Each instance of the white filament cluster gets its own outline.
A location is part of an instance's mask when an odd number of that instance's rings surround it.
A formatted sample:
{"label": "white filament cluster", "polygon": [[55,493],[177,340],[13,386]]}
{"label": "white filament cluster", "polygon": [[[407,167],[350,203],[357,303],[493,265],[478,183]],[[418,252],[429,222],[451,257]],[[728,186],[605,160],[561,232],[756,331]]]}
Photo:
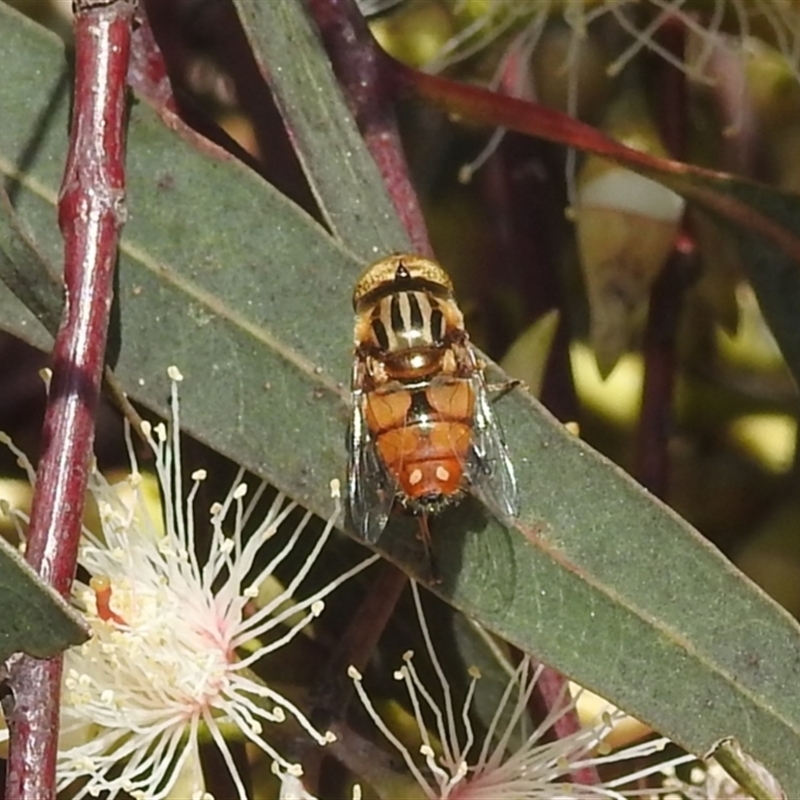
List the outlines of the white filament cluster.
{"label": "white filament cluster", "polygon": [[[416,584],[412,581],[411,586],[426,650],[439,685],[426,688],[413,664],[413,653],[405,653],[403,665],[394,675],[405,684],[422,745],[417,759],[390,729],[373,706],[362,684],[361,675],[351,666],[349,673],[364,707],[382,733],[401,754],[411,774],[428,800],[596,800],[607,797],[616,800],[655,795],[651,789],[623,788],[650,774],[661,773],[663,764],[626,774],[617,780],[588,785],[572,782],[572,775],[581,769],[642,758],[663,750],[669,740],[661,738],[611,753],[602,744],[622,712],[606,712],[592,724],[555,740],[545,740],[544,736],[557,721],[575,708],[579,696],[570,697],[567,683],[549,713],[533,730],[529,730],[528,704],[543,669],[541,665],[535,668],[527,655],[513,671],[485,734],[478,741],[471,719],[471,704],[480,674],[474,668],[469,671],[471,679],[463,700],[455,703],[450,684],[437,656],[425,617]],[[680,756],[669,763],[673,766],[693,760],[694,756]]]}
{"label": "white filament cluster", "polygon": [[[225,499],[210,508],[210,542],[208,556],[200,561],[196,548],[197,495],[206,471],[194,471],[187,494],[182,486],[177,369],[171,368],[171,426],[142,424],[143,432],[154,454],[161,499],[151,516],[130,437],[131,475],[121,484],[111,485],[94,469],[89,488],[99,510],[101,533],[84,532],[78,563],[92,576],[88,586],[76,581],[73,594],[84,609],[93,636],[83,645],[65,653],[61,730],[57,770],[58,791],[72,785],[74,800],[103,793],[114,799],[121,791],[150,800],[179,795],[200,799],[208,797],[198,763],[198,737],[211,738],[219,749],[241,800],[247,796],[243,781],[225,739],[232,736],[250,742],[272,759],[283,775],[299,777],[301,766],[285,759],[270,743],[269,726],[291,717],[320,746],[332,740],[332,734],[317,730],[294,703],[253,674],[251,666],[288,643],[323,610],[325,596],[377,557],[369,558],[302,600],[294,597],[325,544],[340,510],[338,484],[331,487],[336,509],[299,569],[263,606],[253,603],[265,581],[274,582],[275,569],[292,553],[312,515],[307,511],[265,565],[262,547],[284,527],[296,504],[279,493],[262,519],[255,516],[267,485],[251,493],[239,473]],[[22,463],[33,473],[24,455],[10,445]]]}

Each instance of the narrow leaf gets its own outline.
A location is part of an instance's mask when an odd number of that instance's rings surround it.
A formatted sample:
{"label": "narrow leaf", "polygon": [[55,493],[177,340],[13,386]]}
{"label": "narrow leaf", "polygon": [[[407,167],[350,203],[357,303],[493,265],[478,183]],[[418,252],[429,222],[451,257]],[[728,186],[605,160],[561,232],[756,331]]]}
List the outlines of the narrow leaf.
{"label": "narrow leaf", "polygon": [[14,548],[0,536],[0,607],[4,610],[0,618],[0,665],[13,653],[22,651],[34,657],[43,658],[50,657],[71,646],[80,644],[88,638],[89,633],[80,615],[73,609],[50,587],[42,581]]}
{"label": "narrow leaf", "polygon": [[358,130],[349,112],[330,64],[321,51],[320,42],[302,2],[295,0],[261,3],[250,0],[233,0],[252,47],[272,88],[324,217],[336,237],[361,258],[371,262],[387,252],[407,250],[408,238],[399,222],[386,192],[376,165],[364,147]]}
{"label": "narrow leaf", "polygon": [[6,191],[0,186],[0,278],[17,298],[33,313],[44,328],[54,336],[59,326],[62,302],[62,286],[28,235],[22,228]]}

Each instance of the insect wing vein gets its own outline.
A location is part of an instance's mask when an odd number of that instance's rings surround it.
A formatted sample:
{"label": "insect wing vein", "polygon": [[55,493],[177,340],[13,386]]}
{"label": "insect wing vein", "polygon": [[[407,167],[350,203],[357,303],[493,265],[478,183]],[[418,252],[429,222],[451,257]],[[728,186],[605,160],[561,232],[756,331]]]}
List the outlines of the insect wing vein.
{"label": "insect wing vein", "polygon": [[504,522],[509,522],[519,515],[517,486],[513,465],[509,456],[500,424],[494,415],[484,377],[481,373],[476,373],[474,380],[476,406],[474,423],[471,474],[474,493]]}
{"label": "insect wing vein", "polygon": [[375,444],[364,418],[363,408],[364,396],[360,390],[353,390],[353,409],[351,421],[348,474],[348,504],[352,521],[362,538],[372,543],[376,542],[385,528],[394,500],[396,488],[387,473],[375,449]]}

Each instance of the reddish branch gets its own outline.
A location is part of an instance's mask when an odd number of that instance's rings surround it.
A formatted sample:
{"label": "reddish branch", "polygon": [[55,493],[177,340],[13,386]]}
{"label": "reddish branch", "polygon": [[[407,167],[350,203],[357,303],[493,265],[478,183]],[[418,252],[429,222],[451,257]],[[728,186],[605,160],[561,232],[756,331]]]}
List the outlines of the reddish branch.
{"label": "reddish branch", "polygon": [[364,672],[393,613],[395,607],[409,579],[404,573],[388,561],[382,561],[375,569],[367,594],[348,623],[336,646],[327,658],[324,671],[320,676],[315,697],[317,709],[337,721],[342,718],[354,690],[353,683],[347,675],[347,669],[351,665]]}
{"label": "reddish branch", "polygon": [[668,445],[673,427],[673,400],[676,371],[676,351],[679,325],[684,295],[696,272],[696,255],[694,245],[688,236],[682,236],[676,248],[653,286],[643,345],[645,371],[642,395],[642,407],[637,434],[635,474],[638,480],[658,497],[664,498],[667,492],[669,476],[669,458]]}
{"label": "reddish branch", "polygon": [[[669,459],[668,446],[673,424],[673,398],[677,365],[676,360],[677,336],[684,296],[692,270],[694,248],[690,237],[684,232],[652,288],[647,323],[643,341],[644,377],[641,412],[637,431],[635,474],[638,480],[652,492],[663,499],[666,495],[669,481]],[[687,114],[688,104],[686,76],[679,68],[660,59],[654,63],[655,87],[659,105],[656,110],[660,132],[670,156],[677,159],[685,157],[687,137]],[[675,18],[660,29],[660,43],[682,63],[687,33],[683,21]]]}
{"label": "reddish branch", "polygon": [[406,160],[397,128],[393,90],[387,79],[387,59],[376,43],[354,0],[308,0],[308,6],[315,19],[351,111],[368,148],[379,169],[394,206],[409,235],[416,252],[431,256],[432,250],[417,196],[410,179]]}
{"label": "reddish branch", "polygon": [[[483,184],[492,204],[498,250],[504,255],[497,261],[511,271],[506,280],[526,296],[526,301],[536,318],[554,307],[561,309],[559,332],[548,360],[544,385],[548,395],[542,397],[549,410],[565,421],[576,418],[577,404],[569,362],[569,333],[566,327],[566,315],[549,237],[556,226],[556,206],[562,199],[531,164],[537,158],[542,159],[541,144],[512,133],[506,135],[484,169]],[[550,730],[543,734],[547,741],[568,737],[581,729],[581,723],[575,708],[567,708],[565,696],[567,679],[554,668],[544,665],[529,703],[529,709],[534,719],[544,719],[559,708],[563,709]],[[506,56],[501,85],[502,91],[510,95],[523,83],[521,72],[528,68],[527,62],[520,59],[519,52],[513,51]],[[588,766],[572,772],[571,777],[575,783],[594,785],[600,782],[596,767]],[[530,219],[536,219],[541,224],[532,226]]]}
{"label": "reddish branch", "polygon": [[[134,6],[125,0],[78,0],[75,18],[75,81],[73,114],[68,157],[59,204],[59,223],[65,242],[64,276],[67,299],[53,354],[53,376],[43,430],[43,449],[35,488],[26,556],[30,564],[63,595],[69,595],[75,571],[84,501],[94,437],[94,416],[100,389],[119,232],[124,218],[124,130],[126,103],[126,80]],[[12,667],[10,681],[15,706],[8,719],[11,741],[5,800],[46,800],[54,797],[62,659],[40,661],[23,655]]]}
{"label": "reddish branch", "polygon": [[559,112],[528,101],[503,96],[477,86],[465,84],[409,68],[397,61],[388,59],[397,91],[403,95],[418,97],[456,117],[505,128],[603,156],[654,179],[675,190],[732,224],[763,237],[789,257],[800,263],[800,236],[761,210],[762,206],[744,202],[733,190],[740,187],[756,194],[766,191],[764,187],[727,174],[668,159],[663,159],[628,147],[607,137],[599,130]]}
{"label": "reddish branch", "polygon": [[[353,737],[345,722],[346,710],[354,692],[354,685],[347,672],[350,664],[363,673],[371,660],[383,633],[408,582],[407,575],[388,561],[382,561],[373,573],[367,593],[349,620],[336,645],[327,657],[324,668],[318,676],[313,698],[315,719],[325,727],[342,732],[341,745],[333,750],[316,748],[305,751],[302,760],[304,771],[309,777],[316,776],[314,783],[318,795],[323,793],[318,785],[332,765],[327,756],[332,756],[343,764],[360,771],[367,766],[367,772],[357,772],[363,776],[375,773],[366,762],[374,760],[377,754],[357,737]],[[380,769],[380,763],[374,763],[370,766]],[[365,747],[369,754],[364,758]]]}
{"label": "reddish branch", "polygon": [[[492,210],[491,214],[494,250],[487,260],[493,267],[482,278],[492,284],[486,286],[485,296],[490,296],[492,289],[502,282],[523,298],[530,320],[536,320],[555,307],[560,313],[558,328],[546,363],[539,400],[563,422],[578,420],[578,407],[569,356],[570,332],[564,294],[556,263],[554,242],[556,233],[564,228],[564,195],[553,179],[553,159],[548,157],[548,147],[540,141],[508,131],[481,172],[482,186]],[[517,95],[525,82],[530,63],[515,40],[504,57],[500,88],[505,95]],[[490,341],[490,351],[504,352],[510,341]]]}
{"label": "reddish branch", "polygon": [[173,115],[178,113],[178,105],[175,98],[164,57],[156,41],[148,15],[140,8],[138,15],[137,25],[132,35],[132,44],[127,78],[129,86],[139,95],[146,98],[162,114],[166,112]]}

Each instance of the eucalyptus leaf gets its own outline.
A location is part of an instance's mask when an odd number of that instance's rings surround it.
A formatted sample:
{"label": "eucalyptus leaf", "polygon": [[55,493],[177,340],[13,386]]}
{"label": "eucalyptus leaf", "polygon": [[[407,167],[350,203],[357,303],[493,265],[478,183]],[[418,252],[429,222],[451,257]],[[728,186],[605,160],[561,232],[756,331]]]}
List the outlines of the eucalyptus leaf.
{"label": "eucalyptus leaf", "polygon": [[36,318],[47,332],[55,336],[59,326],[63,296],[61,282],[51,271],[49,265],[37,250],[34,243],[22,228],[6,191],[0,186],[0,279]]}
{"label": "eucalyptus leaf", "polygon": [[301,0],[286,0],[258,3],[251,0],[233,0],[254,51],[261,62],[297,148],[301,162],[326,220],[337,237],[361,258],[372,261],[391,251],[405,251],[408,247],[408,238],[383,187],[383,182],[374,161],[364,147],[361,137],[342,96],[340,88]]}
{"label": "eucalyptus leaf", "polygon": [[71,646],[80,644],[88,638],[89,633],[80,615],[66,603],[64,599],[40,579],[14,548],[0,536],[0,606],[3,610],[0,620],[0,666],[13,653],[22,651],[34,657],[43,658],[50,657]]}
{"label": "eucalyptus leaf", "polygon": [[[800,796],[800,628],[687,524],[604,458],[563,429],[534,399],[518,389],[497,405],[518,472],[523,512],[512,530],[499,524],[471,497],[433,523],[434,546],[442,578],[436,593],[495,631],[612,700],[698,754],[725,736],[734,736],[781,779],[790,796]],[[119,273],[119,324],[111,334],[120,353],[115,370],[132,395],[157,410],[165,410],[167,365],[177,364],[184,374],[182,414],[187,427],[200,439],[276,484],[320,515],[330,515],[329,480],[344,477],[352,328],[349,293],[368,253],[354,238],[344,245],[240,163],[209,146],[199,153],[175,130],[169,130],[143,102],[132,107],[127,158],[129,219],[123,235]],[[45,257],[57,263],[61,247],[55,221],[55,203],[65,153],[66,107],[40,125],[64,61],[58,43],[0,4],[7,58],[0,93],[5,122],[0,128],[0,170],[12,176],[26,154],[15,208]],[[412,520],[395,519],[379,544],[382,552],[413,574],[421,556]],[[301,58],[282,61],[283,71],[297,69],[295,104],[325,104],[330,95],[301,80],[309,61],[326,57],[309,46]],[[385,203],[382,185],[363,182],[353,212]],[[28,325],[1,300],[5,327],[23,335]],[[358,145],[339,141],[336,127],[324,145],[328,153]],[[373,239],[381,244],[396,241],[396,220]],[[273,18],[276,38],[292,41],[279,14]],[[352,186],[348,160],[342,168],[342,185]]]}

